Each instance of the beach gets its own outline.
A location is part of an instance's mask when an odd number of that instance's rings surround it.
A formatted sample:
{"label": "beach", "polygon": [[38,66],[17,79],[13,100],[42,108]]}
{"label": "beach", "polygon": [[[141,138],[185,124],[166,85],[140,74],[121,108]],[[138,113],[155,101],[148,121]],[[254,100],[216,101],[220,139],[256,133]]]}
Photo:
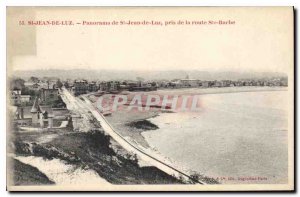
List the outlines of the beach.
{"label": "beach", "polygon": [[[272,87],[244,87],[240,88],[180,89],[168,89],[151,92],[144,92],[141,94],[150,94],[183,95],[188,94],[201,95],[202,107],[200,113],[175,113],[162,111],[157,108],[147,111],[139,111],[129,112],[124,110],[113,112],[111,116],[107,116],[107,119],[117,131],[135,143],[159,153],[185,169],[198,172],[207,176],[218,179],[222,178],[222,183],[258,183],[262,184],[269,183],[286,183],[287,179],[287,138],[286,133],[287,129],[286,110],[286,99],[285,101],[286,88]],[[241,169],[231,169],[231,166],[237,166]],[[145,128],[140,125],[145,123]],[[275,163],[272,158],[276,159]]]}
{"label": "beach", "polygon": [[[144,110],[142,111],[136,110],[132,111],[120,110],[114,111],[111,116],[106,116],[106,118],[115,129],[121,134],[130,138],[134,142],[143,146],[146,148],[150,148],[148,143],[141,134],[142,132],[146,132],[150,130],[155,130],[155,126],[153,129],[146,129],[138,128],[134,126],[137,122],[146,120],[146,124],[152,123],[148,120],[157,116],[162,113],[174,113],[170,110],[162,110],[158,108],[152,108],[148,111]],[[135,92],[131,93],[132,95],[136,94],[151,95],[195,95],[220,94],[226,93],[249,92],[272,91],[279,91],[286,90],[286,88],[278,87],[229,87],[225,88],[195,88],[173,89],[160,89],[156,91],[144,92]],[[128,106],[124,106],[124,110],[125,108]]]}

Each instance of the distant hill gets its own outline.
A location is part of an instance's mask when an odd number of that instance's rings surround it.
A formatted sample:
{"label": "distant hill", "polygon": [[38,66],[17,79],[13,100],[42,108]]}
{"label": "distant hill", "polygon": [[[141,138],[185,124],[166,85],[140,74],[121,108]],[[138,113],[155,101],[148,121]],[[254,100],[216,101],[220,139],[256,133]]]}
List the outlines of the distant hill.
{"label": "distant hill", "polygon": [[20,77],[24,79],[28,79],[32,76],[42,78],[44,77],[59,78],[63,80],[68,79],[76,79],[99,80],[136,80],[138,77],[147,80],[162,80],[183,79],[189,76],[190,79],[211,80],[224,80],[253,79],[264,78],[283,77],[287,77],[287,75],[283,73],[271,72],[234,72],[214,71],[210,72],[195,70],[187,70],[189,71],[181,70],[157,71],[135,71],[127,70],[123,71],[117,70],[100,70],[78,69],[65,70],[55,69],[51,69],[47,70],[37,70],[17,71],[13,72],[15,77]]}

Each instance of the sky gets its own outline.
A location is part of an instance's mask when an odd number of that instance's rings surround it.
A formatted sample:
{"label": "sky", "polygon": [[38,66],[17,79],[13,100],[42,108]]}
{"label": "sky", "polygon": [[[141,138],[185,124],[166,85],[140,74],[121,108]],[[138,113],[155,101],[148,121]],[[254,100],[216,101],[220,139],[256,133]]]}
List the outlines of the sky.
{"label": "sky", "polygon": [[[229,70],[236,71],[267,71],[284,72],[293,67],[293,17],[291,8],[207,8],[90,8],[30,8],[18,10],[9,10],[11,14],[8,18],[9,24],[8,32],[12,36],[8,37],[8,52],[9,66],[15,70],[48,69],[78,69],[82,68],[99,69],[128,70],[189,70],[193,69],[207,71]],[[76,22],[89,21],[151,21],[162,21],[163,26],[83,26],[79,25],[73,26],[18,26],[18,20],[72,20]],[[164,25],[165,21],[175,21],[189,21],[230,20],[236,23],[233,25]]]}

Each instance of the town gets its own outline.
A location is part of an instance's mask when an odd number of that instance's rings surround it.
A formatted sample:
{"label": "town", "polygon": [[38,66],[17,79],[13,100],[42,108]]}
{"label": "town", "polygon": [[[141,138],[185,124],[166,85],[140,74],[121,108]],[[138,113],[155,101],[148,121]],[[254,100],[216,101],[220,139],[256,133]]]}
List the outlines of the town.
{"label": "town", "polygon": [[[284,77],[277,77],[262,79],[228,80],[211,80],[211,81],[196,79],[191,79],[188,74],[184,79],[164,80],[157,80],[147,81],[140,77],[135,80],[121,80],[99,81],[89,81],[85,79],[65,80],[61,80],[56,77],[37,77],[33,76],[25,80],[20,78],[13,78],[10,82],[10,100],[12,107],[12,114],[14,125],[21,130],[56,130],[67,129],[71,124],[72,130],[80,127],[81,114],[70,114],[60,92],[63,87],[74,96],[78,96],[88,94],[92,94],[97,97],[107,94],[113,95],[128,92],[147,92],[160,90],[197,88],[201,89],[245,87],[249,86],[264,87],[284,87],[288,86],[288,80]],[[120,105],[120,101],[116,101],[114,105]],[[103,115],[110,115],[110,112],[103,113]],[[161,101],[167,100],[160,97]],[[133,99],[132,102],[137,99]],[[76,128],[73,128],[74,124]]]}
{"label": "town", "polygon": [[32,77],[26,81],[23,79],[17,78],[12,80],[10,89],[12,105],[18,106],[21,105],[32,105],[37,96],[43,104],[48,105],[50,104],[54,107],[59,107],[63,106],[63,103],[59,101],[59,89],[63,86],[76,96],[93,92],[105,92],[114,94],[124,91],[155,91],[159,89],[193,88],[215,88],[232,87],[255,86],[267,86],[271,87],[278,86],[288,87],[288,81],[286,77],[275,78],[259,79],[231,80],[209,80],[211,81],[196,79],[192,79],[187,75],[184,79],[164,80],[146,81],[139,77],[137,80],[111,81],[89,81],[85,79],[77,79],[73,80],[69,79],[62,81],[58,78],[54,77],[46,77],[42,78]]}

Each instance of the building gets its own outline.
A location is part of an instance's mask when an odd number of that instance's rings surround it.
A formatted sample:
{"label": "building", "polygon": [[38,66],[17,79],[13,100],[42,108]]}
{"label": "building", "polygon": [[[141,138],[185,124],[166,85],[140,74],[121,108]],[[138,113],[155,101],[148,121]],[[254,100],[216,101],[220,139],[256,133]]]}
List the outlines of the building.
{"label": "building", "polygon": [[126,82],[129,88],[140,87],[141,87],[141,82],[139,81],[129,81],[127,82]]}
{"label": "building", "polygon": [[83,94],[86,94],[88,90],[88,82],[85,80],[75,80],[73,85],[72,90],[73,94],[76,96]]}
{"label": "building", "polygon": [[11,96],[10,94],[11,100],[13,105],[20,105],[21,104],[20,95],[19,93],[18,95],[18,91],[11,91]]}
{"label": "building", "polygon": [[22,103],[27,103],[31,102],[31,96],[29,95],[20,95],[21,104]]}
{"label": "building", "polygon": [[116,91],[120,90],[120,82],[118,81],[109,81],[107,85],[108,91]]}
{"label": "building", "polygon": [[160,88],[167,88],[168,87],[168,83],[170,82],[163,80],[161,81],[157,81],[157,86]]}
{"label": "building", "polygon": [[38,83],[30,82],[26,82],[24,83],[25,87],[26,87],[32,90],[39,90],[40,86]]}
{"label": "building", "polygon": [[98,87],[96,82],[90,82],[89,84],[88,82],[87,88],[89,92],[95,92],[99,90],[99,87]]}
{"label": "building", "polygon": [[174,81],[168,82],[166,86],[164,87],[173,88],[180,88],[184,87],[184,83],[183,85],[180,80],[178,80]]}
{"label": "building", "polygon": [[11,91],[11,96],[10,94],[11,100],[13,105],[18,105],[25,104],[31,102],[31,96],[29,95],[23,95],[21,94],[21,90],[15,90]]}
{"label": "building", "polygon": [[231,85],[231,81],[229,80],[222,80],[220,81],[222,85],[220,86],[223,87],[229,87]]}
{"label": "building", "polygon": [[108,91],[108,83],[104,81],[103,81],[99,83],[99,90],[102,91]]}
{"label": "building", "polygon": [[43,109],[39,104],[39,99],[37,98],[36,97],[34,103],[30,112],[32,116],[32,122],[31,126],[34,126],[31,128],[38,127],[43,128],[47,127],[51,129],[52,127],[53,129],[53,123],[54,115],[50,113],[46,110]]}
{"label": "building", "polygon": [[199,87],[200,80],[196,79],[181,79],[180,82],[182,85],[182,86],[187,87]]}
{"label": "building", "polygon": [[[241,81],[237,81],[233,83],[235,84],[233,85],[238,86],[243,86],[243,82]],[[258,81],[259,85],[261,85],[260,82],[259,83]]]}
{"label": "building", "polygon": [[40,96],[42,101],[45,102],[49,102],[53,101],[58,100],[59,96],[59,90],[53,86],[53,88],[42,88],[40,91]]}
{"label": "building", "polygon": [[41,83],[43,82],[37,83],[29,82],[25,82],[24,86],[25,84],[25,88],[26,87],[32,90],[38,90],[42,88],[45,88],[49,85],[46,83]]}
{"label": "building", "polygon": [[199,83],[200,87],[207,88],[210,86],[210,82],[208,81],[203,81]]}
{"label": "building", "polygon": [[288,79],[286,78],[282,78],[280,81],[280,85],[282,86],[286,86],[287,88],[288,84]]}
{"label": "building", "polygon": [[39,120],[41,111],[40,107],[38,103],[38,98],[35,98],[35,99],[34,103],[30,112],[31,112],[32,116],[32,125],[35,125],[39,123]]}
{"label": "building", "polygon": [[221,81],[215,81],[215,85],[213,86],[218,87],[222,87],[223,85]]}
{"label": "building", "polygon": [[155,91],[157,90],[157,86],[155,85],[150,84],[152,83],[147,83],[147,84],[140,86],[135,87],[131,87],[130,86],[129,91]]}

